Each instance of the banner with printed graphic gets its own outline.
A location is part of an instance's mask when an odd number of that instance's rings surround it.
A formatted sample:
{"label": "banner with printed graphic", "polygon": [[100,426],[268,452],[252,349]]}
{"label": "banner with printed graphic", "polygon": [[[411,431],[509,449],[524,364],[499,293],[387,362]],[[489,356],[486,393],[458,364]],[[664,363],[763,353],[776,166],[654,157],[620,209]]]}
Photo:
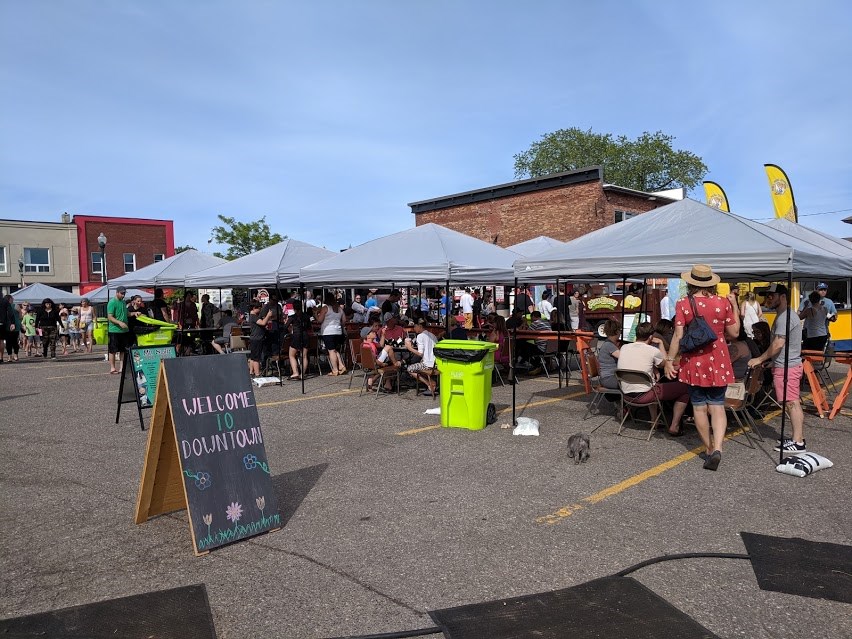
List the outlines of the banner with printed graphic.
{"label": "banner with printed graphic", "polygon": [[703,184],[705,192],[707,204],[712,207],[724,212],[730,212],[728,200],[724,191],[720,185],[711,181],[704,181]]}
{"label": "banner with printed graphic", "polygon": [[771,196],[775,212],[776,218],[785,218],[793,222],[798,222],[797,210],[791,185],[786,173],[779,167],[773,164],[766,164],[764,165],[769,182]]}

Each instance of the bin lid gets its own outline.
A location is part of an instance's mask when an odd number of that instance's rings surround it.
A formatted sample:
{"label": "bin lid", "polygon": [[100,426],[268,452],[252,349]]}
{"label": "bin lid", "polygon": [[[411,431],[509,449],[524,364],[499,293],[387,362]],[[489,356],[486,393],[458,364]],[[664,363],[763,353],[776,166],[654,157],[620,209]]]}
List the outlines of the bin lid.
{"label": "bin lid", "polygon": [[497,344],[493,342],[472,340],[457,340],[445,339],[435,344],[434,350],[445,349],[472,350],[496,350]]}
{"label": "bin lid", "polygon": [[177,325],[167,322],[160,320],[155,319],[150,317],[146,315],[140,315],[136,317],[139,322],[150,325],[154,326],[163,327],[171,329],[176,329]]}
{"label": "bin lid", "polygon": [[443,340],[434,345],[434,351],[436,358],[444,360],[470,363],[482,361],[489,352],[496,350],[497,344],[491,342],[487,342],[467,340]]}

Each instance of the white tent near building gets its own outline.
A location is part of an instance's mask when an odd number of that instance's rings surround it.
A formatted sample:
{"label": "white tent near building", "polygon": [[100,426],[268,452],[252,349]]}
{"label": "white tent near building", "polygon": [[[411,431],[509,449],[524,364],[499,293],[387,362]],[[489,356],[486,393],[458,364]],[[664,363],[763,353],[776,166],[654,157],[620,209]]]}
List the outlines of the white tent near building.
{"label": "white tent near building", "polygon": [[515,278],[512,263],[521,256],[516,253],[436,224],[429,223],[370,241],[335,255],[329,259],[301,268],[301,282],[308,284],[334,284],[350,286],[392,283],[399,286],[414,285],[442,285],[448,283],[509,283]]}
{"label": "white tent near building", "polygon": [[[111,298],[115,296],[115,292],[119,284],[114,285],[105,285],[89,292],[82,296],[88,299],[91,304],[103,304],[108,303]],[[127,287],[125,300],[129,300],[136,295],[140,295],[145,302],[155,299],[153,293],[141,289]]]}
{"label": "white tent near building", "polygon": [[109,280],[108,285],[111,290],[118,286],[122,285],[128,288],[135,287],[183,287],[187,276],[227,262],[224,259],[192,249],[189,249],[159,262],[149,265],[138,270]]}
{"label": "white tent near building", "polygon": [[49,298],[56,304],[62,303],[68,305],[80,303],[81,296],[41,283],[33,283],[12,293],[11,295],[15,303],[23,303],[40,304],[44,299]]}
{"label": "white tent near building", "polygon": [[307,243],[292,239],[287,239],[281,242],[235,260],[209,268],[187,276],[186,287],[243,287],[252,288],[299,283],[300,268],[336,255],[336,253]]}
{"label": "white tent near building", "polygon": [[507,247],[507,249],[526,257],[533,257],[540,254],[545,251],[563,246],[567,243],[547,236],[539,236],[529,240]]}
{"label": "white tent near building", "polygon": [[533,257],[519,259],[514,263],[515,275],[522,281],[539,281],[551,278],[597,279],[647,276],[678,277],[697,263],[710,264],[714,271],[729,281],[806,279],[827,278],[847,278],[852,271],[852,255],[841,246],[835,246],[827,242],[813,243],[803,237],[791,235],[766,225],[718,210],[693,200],[686,199],[659,208],[619,223],[600,229]]}

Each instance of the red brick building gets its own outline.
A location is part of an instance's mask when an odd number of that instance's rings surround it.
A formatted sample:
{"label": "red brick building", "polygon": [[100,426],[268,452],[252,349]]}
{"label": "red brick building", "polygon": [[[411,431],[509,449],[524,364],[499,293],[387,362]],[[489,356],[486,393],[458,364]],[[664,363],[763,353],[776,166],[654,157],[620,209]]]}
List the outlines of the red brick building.
{"label": "red brick building", "polygon": [[[175,254],[173,221],[163,220],[98,216],[74,215],[73,222],[78,228],[77,238],[79,251],[80,293],[85,293],[101,286],[106,277],[112,279],[170,257]],[[98,239],[102,233],[107,239],[105,251],[106,274],[102,273],[101,250]]]}
{"label": "red brick building", "polygon": [[411,203],[416,225],[435,223],[504,247],[510,246],[543,235],[562,241],[567,241],[603,227],[683,198],[680,190],[657,193],[647,193],[604,183],[602,167],[589,167],[580,170],[549,175]]}

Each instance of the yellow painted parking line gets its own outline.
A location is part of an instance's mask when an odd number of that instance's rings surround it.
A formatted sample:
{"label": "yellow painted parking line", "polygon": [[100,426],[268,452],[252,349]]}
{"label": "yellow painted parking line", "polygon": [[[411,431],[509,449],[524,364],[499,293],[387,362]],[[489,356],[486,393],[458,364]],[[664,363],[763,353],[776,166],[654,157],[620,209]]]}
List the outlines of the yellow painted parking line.
{"label": "yellow painted parking line", "polygon": [[433,430],[441,428],[440,424],[433,425],[417,428],[412,429],[396,433],[398,435],[402,436],[415,434],[426,431]]}
{"label": "yellow painted parking line", "polygon": [[73,379],[81,377],[92,376],[97,376],[110,375],[109,371],[105,371],[100,373],[79,374],[60,376],[54,376],[45,378],[46,380],[69,379]]}
{"label": "yellow painted parking line", "polygon": [[359,391],[351,389],[346,389],[348,390],[318,395],[307,395],[300,397],[272,402],[268,402],[257,404],[258,407],[267,407],[299,402],[324,398],[337,397],[357,392]]}

